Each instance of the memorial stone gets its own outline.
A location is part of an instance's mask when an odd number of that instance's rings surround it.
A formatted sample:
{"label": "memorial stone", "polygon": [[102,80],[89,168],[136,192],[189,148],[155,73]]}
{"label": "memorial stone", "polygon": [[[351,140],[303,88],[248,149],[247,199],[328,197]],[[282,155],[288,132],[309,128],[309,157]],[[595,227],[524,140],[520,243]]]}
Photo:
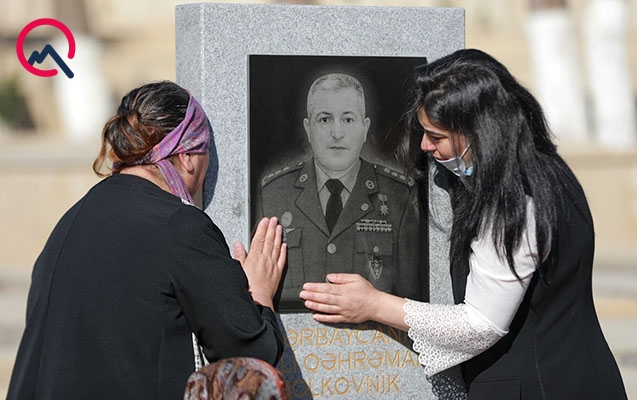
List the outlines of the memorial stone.
{"label": "memorial stone", "polygon": [[[176,80],[198,98],[206,110],[214,131],[213,162],[204,187],[203,204],[206,211],[225,234],[229,244],[238,240],[248,244],[252,225],[250,205],[251,185],[257,184],[250,181],[249,84],[248,58],[253,55],[397,57],[425,57],[432,60],[464,47],[464,10],[454,8],[330,6],[230,4],[205,3],[176,6]],[[287,380],[293,399],[336,398],[342,399],[367,398],[434,399],[436,390],[423,374],[406,332],[373,323],[331,326],[314,322],[311,313],[280,313],[280,323],[286,335],[286,349],[278,367]],[[431,282],[434,287],[450,296],[450,287],[447,282]],[[439,275],[448,266],[443,260],[432,260],[431,266],[436,268]],[[427,268],[427,260],[423,260],[423,268]],[[218,173],[211,171],[218,166]]]}

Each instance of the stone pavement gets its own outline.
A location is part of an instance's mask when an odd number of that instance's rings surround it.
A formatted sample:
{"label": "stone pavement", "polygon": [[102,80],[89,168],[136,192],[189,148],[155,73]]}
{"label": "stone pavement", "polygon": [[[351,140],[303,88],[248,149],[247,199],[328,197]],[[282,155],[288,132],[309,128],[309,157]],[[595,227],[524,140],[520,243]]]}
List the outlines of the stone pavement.
{"label": "stone pavement", "polygon": [[[637,267],[599,267],[595,269],[593,282],[596,306],[603,330],[620,367],[629,398],[637,400]],[[12,367],[24,324],[26,300],[30,276],[28,269],[4,268],[0,270],[0,398],[6,397]]]}

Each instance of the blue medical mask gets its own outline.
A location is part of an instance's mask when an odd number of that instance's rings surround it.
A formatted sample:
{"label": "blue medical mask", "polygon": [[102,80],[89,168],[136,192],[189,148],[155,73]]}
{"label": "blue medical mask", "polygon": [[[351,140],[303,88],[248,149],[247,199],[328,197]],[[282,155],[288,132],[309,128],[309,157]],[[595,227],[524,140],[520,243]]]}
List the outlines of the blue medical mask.
{"label": "blue medical mask", "polygon": [[461,174],[465,176],[470,176],[473,171],[473,166],[467,167],[465,163],[462,158],[469,149],[470,145],[468,145],[459,157],[455,157],[445,160],[441,160],[434,158],[435,160],[457,176],[461,176]]}

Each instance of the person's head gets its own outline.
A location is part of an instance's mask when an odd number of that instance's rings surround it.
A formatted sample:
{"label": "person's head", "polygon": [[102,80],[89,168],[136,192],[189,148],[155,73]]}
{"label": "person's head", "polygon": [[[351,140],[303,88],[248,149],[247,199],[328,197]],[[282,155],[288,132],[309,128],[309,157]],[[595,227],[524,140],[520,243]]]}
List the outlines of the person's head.
{"label": "person's head", "polygon": [[184,398],[191,400],[234,399],[271,399],[286,400],[291,398],[288,386],[281,373],[267,362],[256,358],[246,357],[230,357],[213,362],[197,370],[191,374],[186,384]]}
{"label": "person's head", "polygon": [[370,118],[366,117],[364,92],[361,84],[357,79],[349,75],[336,73],[325,75],[315,80],[309,90],[307,98],[307,116],[303,121],[308,140],[311,146],[314,157],[319,166],[329,175],[337,175],[349,169],[358,159],[367,135],[370,124]]}
{"label": "person's head", "polygon": [[415,76],[415,90],[408,116],[411,129],[420,142],[419,147],[421,151],[429,152],[436,160],[446,160],[461,156],[467,167],[472,166],[472,181],[486,176],[491,180],[505,173],[504,169],[517,170],[538,152],[554,154],[555,148],[540,105],[526,89],[520,85],[504,66],[492,57],[478,50],[468,49],[458,51],[417,69]]}
{"label": "person's head", "polygon": [[210,127],[204,112],[200,105],[185,89],[170,81],[163,81],[144,85],[132,90],[123,97],[115,115],[106,122],[102,134],[102,144],[100,152],[93,165],[94,171],[100,176],[107,176],[100,170],[108,158],[112,162],[111,173],[116,174],[127,168],[140,165],[157,165],[164,159],[168,160],[178,172],[191,195],[201,188],[208,164],[208,148],[210,141]]}
{"label": "person's head", "polygon": [[[429,152],[435,159],[442,160],[463,156],[463,161],[473,169],[470,176],[460,173],[460,178],[451,191],[454,210],[451,258],[467,265],[470,252],[470,243],[483,228],[485,223],[492,223],[496,246],[504,245],[504,253],[513,271],[513,253],[519,243],[526,221],[526,196],[532,197],[535,203],[537,240],[541,255],[555,225],[555,188],[563,163],[558,155],[540,105],[524,87],[520,85],[505,67],[492,57],[478,50],[467,49],[458,51],[416,69],[413,98],[406,117],[411,135],[406,135],[407,142],[414,139],[419,142],[419,152]],[[415,149],[407,145],[403,149]]]}

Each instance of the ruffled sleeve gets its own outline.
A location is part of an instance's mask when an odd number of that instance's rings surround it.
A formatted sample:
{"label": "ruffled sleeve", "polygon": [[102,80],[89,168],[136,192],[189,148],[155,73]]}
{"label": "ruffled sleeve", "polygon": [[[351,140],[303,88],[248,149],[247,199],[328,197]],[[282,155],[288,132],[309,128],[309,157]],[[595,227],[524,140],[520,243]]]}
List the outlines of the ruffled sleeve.
{"label": "ruffled sleeve", "polygon": [[527,225],[520,244],[514,255],[514,266],[520,280],[512,273],[505,260],[498,256],[492,240],[492,231],[489,226],[471,245],[472,253],[469,260],[470,272],[467,278],[466,293],[463,303],[455,305],[432,304],[408,300],[403,307],[406,314],[405,322],[409,328],[408,335],[414,342],[413,348],[418,354],[426,375],[432,375],[472,358],[494,345],[497,341],[508,333],[509,326],[515,315],[523,299],[539,260],[535,232],[535,216],[533,200],[529,197],[527,201]]}
{"label": "ruffled sleeve", "polygon": [[506,334],[493,325],[470,306],[464,304],[454,305],[432,304],[413,301],[408,300],[403,307],[406,314],[405,322],[410,328],[408,332],[410,338],[414,341],[413,348],[419,355],[419,360],[423,367],[426,375],[431,375],[461,363],[488,349]]}

